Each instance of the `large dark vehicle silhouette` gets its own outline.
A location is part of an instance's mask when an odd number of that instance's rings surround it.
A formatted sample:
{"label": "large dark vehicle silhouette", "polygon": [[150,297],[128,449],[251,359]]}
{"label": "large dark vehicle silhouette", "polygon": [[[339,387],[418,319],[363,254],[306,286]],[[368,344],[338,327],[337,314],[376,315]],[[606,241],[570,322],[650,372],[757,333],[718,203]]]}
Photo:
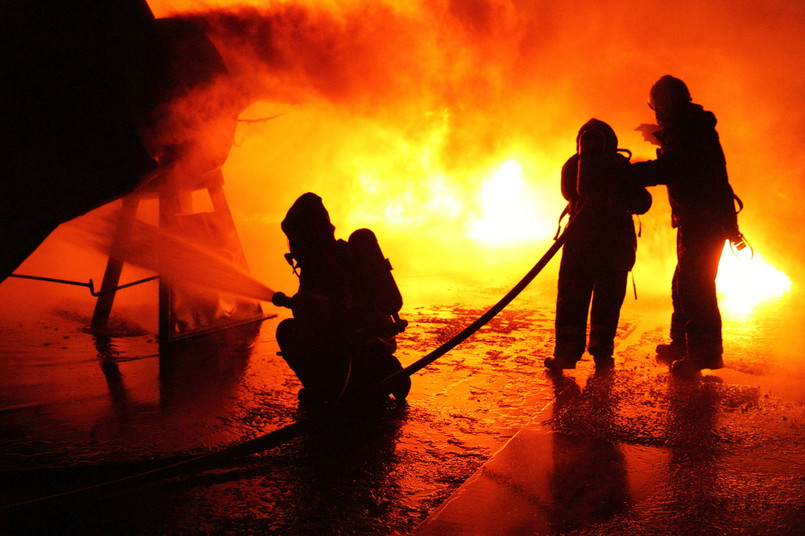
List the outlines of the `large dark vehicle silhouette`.
{"label": "large dark vehicle silhouette", "polygon": [[161,182],[191,180],[219,167],[227,157],[234,134],[237,115],[247,104],[216,82],[226,79],[227,68],[212,42],[190,22],[177,19],[156,19],[144,0],[115,0],[98,3],[75,0],[50,1],[33,0],[24,2],[5,2],[0,10],[0,39],[2,74],[0,78],[0,107],[3,169],[0,178],[0,283],[7,278],[57,226],[138,189],[158,187]]}

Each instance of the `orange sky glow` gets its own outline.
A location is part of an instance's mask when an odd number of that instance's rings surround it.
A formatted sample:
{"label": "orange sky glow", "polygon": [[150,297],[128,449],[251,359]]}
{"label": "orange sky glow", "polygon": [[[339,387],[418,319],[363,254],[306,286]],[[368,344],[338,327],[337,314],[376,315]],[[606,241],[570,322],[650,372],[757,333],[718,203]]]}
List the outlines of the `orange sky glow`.
{"label": "orange sky glow", "polygon": [[[204,2],[153,0],[148,3],[157,17],[188,16],[199,22],[221,52],[234,79],[252,102],[239,118],[272,120],[239,123],[233,147],[224,166],[225,188],[253,275],[273,288],[292,292],[296,284],[282,256],[287,245],[278,224],[296,197],[309,190],[322,196],[341,239],[360,226],[375,230],[400,279],[433,272],[481,282],[494,276],[515,282],[551,244],[564,203],[559,190],[560,167],[575,150],[576,130],[592,116],[610,123],[635,161],[654,157],[654,149],[633,129],[654,119],[645,101],[651,84],[664,73],[686,80],[695,101],[716,114],[733,187],[746,205],[738,221],[757,254],[752,261],[722,263],[721,290],[740,288],[741,276],[778,282],[760,297],[786,289],[800,277],[805,248],[800,200],[805,181],[805,158],[799,133],[805,131],[801,97],[805,92],[805,78],[800,67],[805,47],[805,5],[797,2],[633,2],[606,4],[590,0],[568,4],[544,1],[495,0]],[[667,293],[674,264],[674,237],[664,188],[653,188],[654,206],[640,221],[642,229],[635,270],[643,289]],[[87,265],[76,258],[75,271],[85,275]]]}

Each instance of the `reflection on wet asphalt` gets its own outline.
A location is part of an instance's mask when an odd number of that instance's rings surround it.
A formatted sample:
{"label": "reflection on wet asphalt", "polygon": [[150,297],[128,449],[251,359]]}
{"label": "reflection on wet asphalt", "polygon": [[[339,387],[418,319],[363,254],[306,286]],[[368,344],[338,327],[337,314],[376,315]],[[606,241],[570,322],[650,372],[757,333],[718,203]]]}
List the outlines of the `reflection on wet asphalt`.
{"label": "reflection on wet asphalt", "polygon": [[[415,376],[407,405],[345,415],[316,426],[274,449],[170,477],[7,510],[1,519],[7,532],[83,534],[409,534],[417,530],[424,534],[490,534],[702,534],[793,534],[805,527],[805,449],[802,445],[805,401],[801,398],[805,364],[775,343],[775,318],[725,320],[726,368],[693,382],[674,381],[653,358],[653,347],[665,337],[665,310],[646,301],[624,306],[615,372],[596,376],[589,360],[559,378],[543,373],[542,360],[551,353],[553,309],[551,290],[531,289],[473,337]],[[152,335],[134,329],[103,340],[84,333],[85,317],[62,311],[0,327],[2,387],[0,393],[1,504],[7,505],[137,474],[189,456],[204,454],[284,427],[305,416],[297,407],[298,382],[277,355],[274,333],[278,319],[161,349]],[[420,304],[403,311],[411,326],[400,336],[398,358],[407,366],[468,325],[500,296],[487,290],[456,303]]]}

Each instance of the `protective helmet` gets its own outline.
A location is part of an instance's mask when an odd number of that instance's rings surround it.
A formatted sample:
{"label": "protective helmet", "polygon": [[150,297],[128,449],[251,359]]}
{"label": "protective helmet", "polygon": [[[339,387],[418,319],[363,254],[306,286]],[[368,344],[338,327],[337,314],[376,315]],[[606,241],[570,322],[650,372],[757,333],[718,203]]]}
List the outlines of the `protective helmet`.
{"label": "protective helmet", "polygon": [[649,98],[649,106],[656,111],[659,109],[677,109],[680,105],[692,101],[690,93],[685,83],[681,80],[670,75],[664,75],[651,87]]}
{"label": "protective helmet", "polygon": [[308,192],[299,197],[289,209],[285,218],[281,223],[281,228],[288,238],[292,255],[328,240],[333,240],[335,227],[331,224],[328,212],[324,206],[321,197],[313,193]]}
{"label": "protective helmet", "polygon": [[580,129],[577,136],[577,149],[580,149],[581,136],[588,132],[593,131],[598,134],[603,138],[603,148],[605,154],[613,154],[617,151],[618,143],[618,139],[615,132],[610,125],[600,120],[593,118],[586,122]]}

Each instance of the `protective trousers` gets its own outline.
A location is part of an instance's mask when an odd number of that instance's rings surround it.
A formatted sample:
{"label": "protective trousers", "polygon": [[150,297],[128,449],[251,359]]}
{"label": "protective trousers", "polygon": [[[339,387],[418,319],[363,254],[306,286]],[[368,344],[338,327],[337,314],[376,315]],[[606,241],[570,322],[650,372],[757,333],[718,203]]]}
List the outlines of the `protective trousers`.
{"label": "protective trousers", "polygon": [[[704,360],[720,358],[722,350],[722,323],[717,301],[716,286],[716,277],[721,256],[726,239],[720,229],[706,226],[683,225],[678,228],[677,239],[677,263],[672,284],[672,297],[673,309],[671,325],[671,338],[673,343],[686,344],[688,357],[703,356]],[[698,363],[704,367],[708,363]]]}
{"label": "protective trousers", "polygon": [[577,249],[575,244],[567,243],[565,247],[560,265],[555,323],[555,331],[556,335],[554,357],[575,362],[581,358],[585,349],[588,311],[590,318],[589,352],[595,357],[610,357],[614,349],[614,340],[618,325],[620,311],[626,292],[628,269],[623,262],[596,255],[588,249]]}
{"label": "protective trousers", "polygon": [[344,387],[349,377],[351,355],[344,344],[336,335],[314,327],[293,317],[282,321],[277,327],[276,338],[283,358],[308,392],[324,400],[333,400]]}

